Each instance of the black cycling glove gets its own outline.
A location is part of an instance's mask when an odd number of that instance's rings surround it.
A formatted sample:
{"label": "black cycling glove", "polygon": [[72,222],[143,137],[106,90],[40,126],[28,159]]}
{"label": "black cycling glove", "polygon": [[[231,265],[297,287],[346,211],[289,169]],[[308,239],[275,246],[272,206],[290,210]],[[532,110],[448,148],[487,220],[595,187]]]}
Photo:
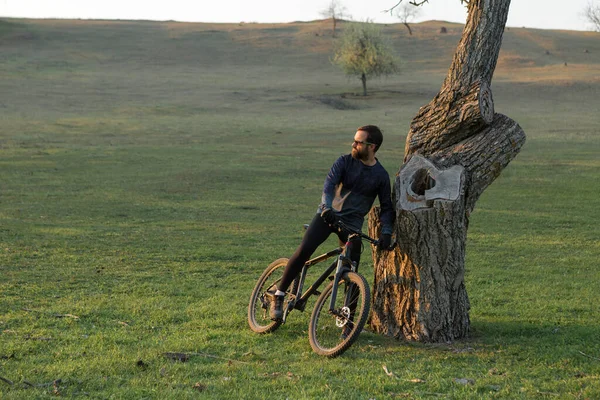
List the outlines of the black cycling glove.
{"label": "black cycling glove", "polygon": [[330,225],[334,225],[337,223],[338,219],[334,212],[331,208],[324,208],[321,214],[321,217],[324,221],[325,222]]}
{"label": "black cycling glove", "polygon": [[391,242],[391,235],[389,234],[382,234],[380,238],[379,239],[379,246],[378,246],[380,249],[387,250],[390,248]]}

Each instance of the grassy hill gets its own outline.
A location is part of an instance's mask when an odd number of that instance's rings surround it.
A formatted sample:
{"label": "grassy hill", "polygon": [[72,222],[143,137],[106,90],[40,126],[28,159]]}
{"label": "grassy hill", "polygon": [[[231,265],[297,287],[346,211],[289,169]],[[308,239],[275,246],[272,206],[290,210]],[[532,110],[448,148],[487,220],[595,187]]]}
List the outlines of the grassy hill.
{"label": "grassy hill", "polygon": [[[337,156],[348,151],[356,127],[370,122],[382,126],[386,138],[379,159],[392,175],[400,168],[409,121],[440,89],[463,26],[439,21],[414,24],[412,37],[402,24],[383,26],[402,62],[402,74],[369,83],[370,96],[362,97],[359,79],[347,79],[330,61],[333,41],[328,21],[281,24],[206,24],[159,22],[0,19],[0,378],[0,398],[42,398],[49,394],[98,398],[461,398],[600,398],[600,338],[598,301],[599,217],[600,35],[596,33],[507,28],[492,86],[496,109],[519,122],[529,138],[522,152],[482,196],[471,218],[467,249],[467,286],[471,302],[472,336],[466,341],[441,345],[410,344],[366,332],[342,358],[326,361],[313,354],[306,338],[307,315],[296,313],[275,335],[252,335],[245,322],[246,304],[255,279],[271,260],[291,254],[301,238],[300,226],[314,214],[326,172]],[[188,362],[175,362],[164,356],[168,351],[192,354]],[[372,282],[369,249],[363,255],[362,273]]]}
{"label": "grassy hill", "polygon": [[[328,22],[284,24],[200,24],[165,22],[130,22],[46,20],[34,21],[7,20],[3,22],[1,39],[4,85],[1,100],[9,116],[19,114],[9,110],[28,108],[54,123],[57,118],[80,118],[81,113],[92,113],[104,121],[104,130],[114,133],[125,119],[130,124],[133,116],[147,118],[180,117],[204,120],[206,114],[241,124],[267,108],[277,115],[297,119],[289,124],[295,126],[306,120],[304,113],[321,116],[331,112],[331,106],[366,109],[375,105],[389,112],[377,121],[391,133],[404,136],[411,118],[438,90],[462,31],[460,25],[437,22],[416,24],[414,36],[409,36],[402,24],[385,26],[403,67],[402,75],[369,83],[373,96],[366,101],[355,96],[360,90],[358,79],[347,79],[331,62],[332,40]],[[533,114],[546,116],[550,104],[535,108],[549,99],[554,104],[573,104],[565,87],[573,88],[578,98],[577,107],[583,114],[595,111],[600,51],[597,33],[520,29],[510,28],[506,33],[493,87],[498,111],[511,115],[523,109],[513,100],[526,92],[530,94],[527,108]],[[362,112],[354,112],[358,118],[348,121],[352,127],[365,118]],[[324,131],[341,128],[337,119],[327,126]],[[439,34],[441,25],[448,28],[448,34]],[[516,119],[528,128],[527,121],[516,115]],[[346,98],[338,102],[330,100],[329,96]]]}

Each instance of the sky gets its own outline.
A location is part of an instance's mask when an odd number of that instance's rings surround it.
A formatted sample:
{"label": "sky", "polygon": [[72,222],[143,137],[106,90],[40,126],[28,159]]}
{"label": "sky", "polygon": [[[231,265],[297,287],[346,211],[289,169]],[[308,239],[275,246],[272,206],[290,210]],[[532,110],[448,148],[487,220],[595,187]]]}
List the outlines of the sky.
{"label": "sky", "polygon": [[[0,0],[0,17],[34,18],[168,20],[195,22],[276,22],[309,21],[323,18],[320,13],[332,0],[158,0]],[[585,6],[590,3],[600,6],[600,0],[512,0],[508,18],[507,26],[546,29],[590,30],[591,26],[586,21],[582,14]],[[377,23],[398,23],[399,19],[383,11],[394,6],[399,0],[339,0],[354,20],[361,21],[368,19]],[[465,23],[466,9],[459,0],[430,0],[420,8],[420,15],[413,21],[440,20]],[[403,0],[404,4],[410,0]]]}

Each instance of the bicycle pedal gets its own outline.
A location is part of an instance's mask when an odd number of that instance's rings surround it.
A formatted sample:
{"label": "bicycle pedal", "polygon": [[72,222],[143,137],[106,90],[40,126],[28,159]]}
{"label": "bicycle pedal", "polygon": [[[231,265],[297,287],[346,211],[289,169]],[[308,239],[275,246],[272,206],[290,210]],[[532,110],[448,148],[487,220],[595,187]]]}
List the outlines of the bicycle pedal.
{"label": "bicycle pedal", "polygon": [[261,308],[265,310],[267,310],[269,307],[269,302],[267,301],[266,300],[264,295],[259,298],[259,299],[261,303]]}

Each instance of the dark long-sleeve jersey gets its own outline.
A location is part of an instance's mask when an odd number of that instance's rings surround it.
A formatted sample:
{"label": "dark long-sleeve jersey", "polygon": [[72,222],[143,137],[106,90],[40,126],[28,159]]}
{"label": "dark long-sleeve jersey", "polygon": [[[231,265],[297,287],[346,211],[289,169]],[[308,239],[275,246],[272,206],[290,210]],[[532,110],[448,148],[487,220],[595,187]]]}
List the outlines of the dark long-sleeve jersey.
{"label": "dark long-sleeve jersey", "polygon": [[365,216],[370,210],[376,197],[379,197],[381,209],[380,218],[383,234],[392,234],[394,213],[391,197],[391,191],[388,173],[378,161],[372,166],[368,166],[348,154],[338,158],[331,168],[325,180],[321,202],[318,209],[319,214],[325,208],[332,208],[336,214],[345,224],[354,229],[361,231]]}

